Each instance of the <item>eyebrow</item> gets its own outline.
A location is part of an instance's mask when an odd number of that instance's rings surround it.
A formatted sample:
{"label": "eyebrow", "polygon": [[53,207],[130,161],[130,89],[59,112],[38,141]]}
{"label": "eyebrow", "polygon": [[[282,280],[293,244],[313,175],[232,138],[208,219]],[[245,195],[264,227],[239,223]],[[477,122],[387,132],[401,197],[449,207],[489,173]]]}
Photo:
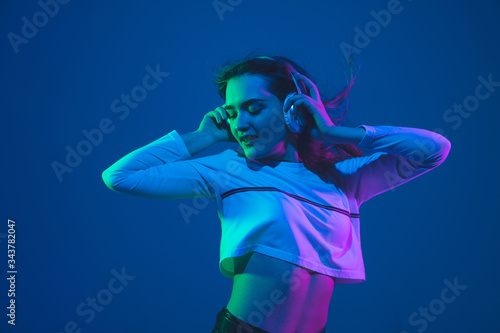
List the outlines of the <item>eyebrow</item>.
{"label": "eyebrow", "polygon": [[[248,106],[254,103],[254,102],[263,101],[268,101],[265,99],[253,98],[241,103],[242,108],[243,107]],[[230,110],[234,110],[236,108],[232,105],[226,105],[225,108],[227,110],[232,109]]]}

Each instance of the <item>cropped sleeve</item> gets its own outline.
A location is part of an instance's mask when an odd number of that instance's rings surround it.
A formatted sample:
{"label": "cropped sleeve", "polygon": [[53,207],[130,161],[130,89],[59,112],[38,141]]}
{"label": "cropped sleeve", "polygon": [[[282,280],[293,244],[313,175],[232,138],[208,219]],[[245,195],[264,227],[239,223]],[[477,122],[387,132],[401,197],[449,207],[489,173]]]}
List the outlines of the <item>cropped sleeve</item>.
{"label": "cropped sleeve", "polygon": [[108,188],[121,193],[142,197],[160,199],[179,199],[197,197],[208,197],[214,200],[214,192],[201,167],[195,163],[196,159],[185,161],[191,156],[184,142],[175,129],[164,136],[144,146],[129,153],[102,172],[102,179]]}
{"label": "cropped sleeve", "polygon": [[435,168],[445,160],[451,148],[451,143],[443,136],[437,133],[423,129],[405,127],[361,125],[357,128],[365,128],[365,135],[357,146],[367,154],[367,156],[352,158],[335,164],[337,172],[339,172],[346,190],[350,195],[354,197],[359,205],[373,197],[405,183]]}

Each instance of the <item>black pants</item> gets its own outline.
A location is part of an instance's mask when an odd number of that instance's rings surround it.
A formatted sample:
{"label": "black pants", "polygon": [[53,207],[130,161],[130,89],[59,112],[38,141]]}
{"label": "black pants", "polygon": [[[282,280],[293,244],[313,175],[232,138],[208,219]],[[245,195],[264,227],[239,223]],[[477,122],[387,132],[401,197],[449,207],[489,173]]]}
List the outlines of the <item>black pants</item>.
{"label": "black pants", "polygon": [[[248,323],[236,317],[228,311],[225,305],[217,315],[216,319],[216,323],[211,333],[269,333],[267,330],[263,330]],[[326,333],[326,325],[324,328],[316,333]]]}

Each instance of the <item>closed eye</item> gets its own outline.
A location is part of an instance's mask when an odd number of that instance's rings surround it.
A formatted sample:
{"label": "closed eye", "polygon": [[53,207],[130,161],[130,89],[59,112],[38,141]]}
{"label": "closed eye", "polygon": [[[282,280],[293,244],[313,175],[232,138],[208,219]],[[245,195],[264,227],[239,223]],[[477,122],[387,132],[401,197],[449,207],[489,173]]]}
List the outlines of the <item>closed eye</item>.
{"label": "closed eye", "polygon": [[[265,108],[261,108],[257,110],[253,110],[249,112],[252,114],[257,114]],[[231,120],[237,117],[234,115],[230,115],[228,112],[228,119],[232,119]]]}

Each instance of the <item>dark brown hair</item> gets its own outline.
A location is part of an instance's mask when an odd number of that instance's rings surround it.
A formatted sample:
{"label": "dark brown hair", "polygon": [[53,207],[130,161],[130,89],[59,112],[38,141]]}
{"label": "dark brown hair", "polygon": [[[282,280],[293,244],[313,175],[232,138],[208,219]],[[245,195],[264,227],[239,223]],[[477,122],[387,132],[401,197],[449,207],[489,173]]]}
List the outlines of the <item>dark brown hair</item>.
{"label": "dark brown hair", "polygon": [[[218,73],[215,73],[217,77],[214,81],[218,86],[218,92],[222,99],[226,100],[226,90],[227,84],[230,79],[247,73],[263,75],[269,85],[268,90],[283,102],[288,94],[297,90],[289,72],[299,72],[314,81],[310,74],[293,60],[280,56],[247,56],[243,60],[223,65]],[[318,174],[322,174],[334,164],[340,161],[351,158],[365,156],[356,146],[349,144],[328,144],[323,141],[319,141],[310,136],[310,132],[313,122],[309,122],[310,126],[302,133],[297,133],[297,152],[304,165],[310,170]],[[340,105],[348,96],[357,76],[353,76],[352,53],[352,48],[349,59],[351,77],[346,87],[331,99],[324,98],[320,92],[321,100],[330,118],[335,126],[340,126],[347,112],[348,104],[338,117],[334,115],[339,113]],[[310,92],[304,84],[299,81],[302,91],[306,91],[310,97]],[[235,151],[244,156],[242,148],[238,145]]]}

